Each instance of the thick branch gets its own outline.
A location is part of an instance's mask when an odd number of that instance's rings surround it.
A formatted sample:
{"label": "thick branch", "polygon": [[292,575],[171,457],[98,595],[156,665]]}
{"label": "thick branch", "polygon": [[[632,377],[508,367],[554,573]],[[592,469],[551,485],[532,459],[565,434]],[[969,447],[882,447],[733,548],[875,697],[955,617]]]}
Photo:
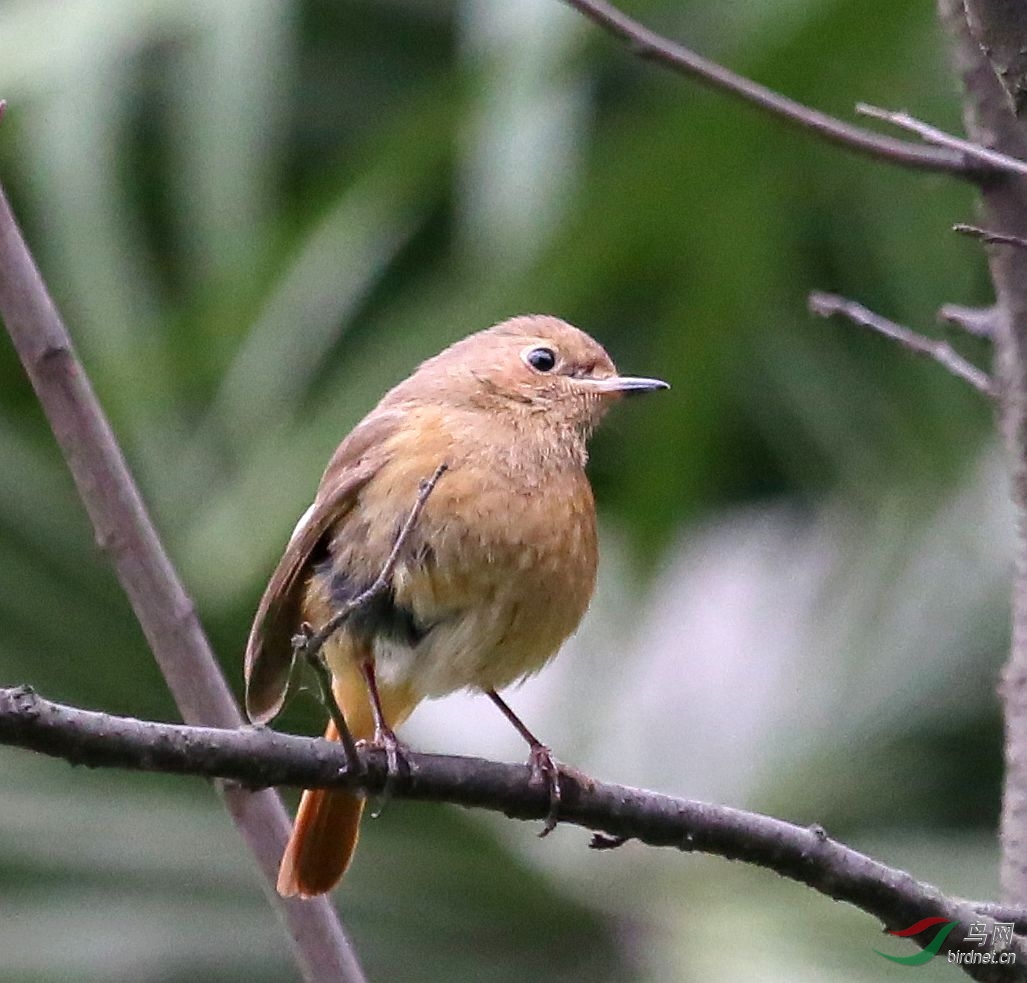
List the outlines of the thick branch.
{"label": "thick branch", "polygon": [[969,29],[988,59],[1016,114],[1020,114],[1027,99],[1027,18],[1022,0],[964,0]]}
{"label": "thick branch", "polygon": [[843,121],[802,104],[730,70],[652,31],[603,0],[564,0],[570,5],[611,34],[628,43],[638,57],[656,62],[718,90],[726,92],[792,124],[812,132],[828,141],[867,156],[916,170],[945,173],[976,180],[991,172],[992,166],[951,148],[933,147],[889,137]]}
{"label": "thick branch", "polygon": [[[996,294],[996,315],[993,336],[1000,422],[1007,449],[1017,527],[1016,568],[1012,601],[1012,646],[1002,680],[1006,769],[1001,826],[1002,860],[1001,876],[1005,900],[1018,905],[1027,904],[1027,249],[995,248],[986,252]],[[1027,138],[979,45],[969,32],[963,0],[939,0],[940,16],[954,39],[956,59],[966,90],[964,109],[966,130],[971,139],[1010,156],[1027,160]],[[983,226],[1013,236],[1027,237],[1027,179],[1012,178],[982,184]]]}
{"label": "thick branch", "polygon": [[[971,923],[990,919],[967,902],[945,896],[937,889],[834,841],[820,827],[802,827],[766,816],[594,780],[571,769],[561,769],[560,820],[619,838],[691,852],[704,852],[764,867],[877,917],[888,929],[902,929],[924,918],[939,916],[960,923],[949,935],[952,948],[973,948],[963,942]],[[21,747],[92,767],[114,767],[231,779],[251,787],[274,785],[309,787],[346,786],[380,793],[389,779],[385,751],[361,749],[362,769],[359,773],[347,770],[345,753],[336,742],[285,735],[261,728],[222,730],[138,721],[63,706],[46,701],[26,688],[0,689],[0,743]],[[523,820],[544,819],[550,807],[545,787],[531,781],[528,766],[409,752],[404,756],[410,768],[394,782],[394,797],[481,807]],[[1012,969],[1003,966],[1001,974],[973,975],[978,979],[1021,979]],[[1021,967],[1027,964],[1027,954],[1019,938],[1013,940]],[[913,940],[924,946],[934,936],[931,931]],[[995,909],[1006,921],[1009,910]]]}
{"label": "thick branch", "polygon": [[[187,722],[232,728],[241,725],[241,716],[201,628],[192,603],[164,551],[115,438],[0,187],[0,314],[50,423],[93,524],[98,544],[108,553],[182,715]],[[363,975],[335,913],[327,901],[304,903],[278,898],[273,887],[290,824],[280,799],[270,790],[255,794],[231,787],[221,789],[226,805],[267,880],[269,898],[290,932],[297,961],[308,981],[362,981]]]}

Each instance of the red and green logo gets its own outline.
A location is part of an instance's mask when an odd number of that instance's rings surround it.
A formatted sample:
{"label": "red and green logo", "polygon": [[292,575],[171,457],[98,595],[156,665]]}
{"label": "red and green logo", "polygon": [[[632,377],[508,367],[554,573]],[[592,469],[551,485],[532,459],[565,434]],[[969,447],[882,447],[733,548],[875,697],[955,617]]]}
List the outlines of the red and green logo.
{"label": "red and green logo", "polygon": [[889,934],[901,937],[909,937],[917,935],[936,925],[942,925],[931,943],[918,952],[908,956],[894,956],[875,949],[878,954],[891,961],[902,965],[913,966],[923,965],[936,956],[948,936],[958,923],[941,917],[928,917],[905,929],[890,931]]}
{"label": "red and green logo", "polygon": [[[968,931],[958,948],[949,948],[946,961],[957,966],[988,965],[1010,966],[1016,963],[1017,953],[1012,950],[1015,922],[987,922],[982,920],[970,923]],[[921,966],[937,955],[958,922],[940,917],[928,917],[905,929],[892,931],[888,933],[900,937],[917,936],[936,926],[940,926],[931,942],[919,952],[909,956],[893,956],[875,949],[878,954],[891,961],[905,966]],[[990,934],[992,947],[986,948]]]}

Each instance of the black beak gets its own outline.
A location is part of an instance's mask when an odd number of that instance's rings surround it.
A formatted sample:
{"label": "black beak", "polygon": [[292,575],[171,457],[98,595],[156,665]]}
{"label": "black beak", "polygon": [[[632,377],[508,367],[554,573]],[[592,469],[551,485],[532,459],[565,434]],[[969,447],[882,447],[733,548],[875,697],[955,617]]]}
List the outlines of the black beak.
{"label": "black beak", "polygon": [[620,394],[631,395],[669,389],[669,384],[661,380],[651,378],[624,376],[612,376],[602,379],[582,379],[578,381],[585,384],[595,391],[608,394]]}

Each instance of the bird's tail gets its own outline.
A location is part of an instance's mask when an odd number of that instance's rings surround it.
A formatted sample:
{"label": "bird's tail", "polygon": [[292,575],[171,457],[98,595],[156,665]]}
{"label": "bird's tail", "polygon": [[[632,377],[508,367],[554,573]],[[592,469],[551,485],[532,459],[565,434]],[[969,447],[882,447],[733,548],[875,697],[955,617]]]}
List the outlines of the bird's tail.
{"label": "bird's tail", "polygon": [[[307,789],[303,793],[292,832],[281,862],[277,884],[279,895],[286,896],[314,897],[330,891],[346,873],[356,847],[364,801],[362,794],[336,789]],[[334,678],[333,689],[338,704],[355,739],[368,740],[374,736],[374,722],[366,685],[358,669],[354,666]],[[387,687],[379,687],[385,719],[390,727],[395,727],[408,717],[418,702],[407,687]],[[335,724],[330,721],[325,734],[326,739],[339,740]]]}

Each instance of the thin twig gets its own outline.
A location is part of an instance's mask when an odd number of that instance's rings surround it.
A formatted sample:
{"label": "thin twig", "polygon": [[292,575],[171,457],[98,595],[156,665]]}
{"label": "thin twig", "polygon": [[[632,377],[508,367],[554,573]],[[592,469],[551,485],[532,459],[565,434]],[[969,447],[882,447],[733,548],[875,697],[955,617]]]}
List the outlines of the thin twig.
{"label": "thin twig", "polygon": [[950,303],[941,306],[936,314],[939,321],[956,326],[969,334],[978,337],[992,339],[996,333],[999,314],[997,307],[993,306],[982,308],[971,307]]}
{"label": "thin twig", "polygon": [[858,114],[887,122],[898,127],[915,133],[928,143],[939,147],[957,151],[997,170],[1027,176],[1027,162],[1003,153],[992,150],[978,143],[952,135],[920,120],[903,111],[892,111],[864,103],[858,103],[855,108]]}
{"label": "thin twig", "polygon": [[[94,527],[97,542],[106,550],[180,711],[186,722],[230,728],[242,726],[242,717],[202,629],[191,600],[167,557],[109,424],[0,188],[0,314],[56,437]],[[323,899],[313,902],[282,899],[272,889],[267,894],[288,929],[298,967],[307,981],[364,981],[364,975],[333,907]],[[278,865],[291,823],[275,792],[251,793],[234,785],[219,789],[232,818],[270,886],[276,883]]]}
{"label": "thin twig", "polygon": [[308,657],[319,652],[325,643],[354,612],[364,607],[385,591],[390,588],[392,575],[401,553],[428,499],[439,480],[448,468],[447,463],[441,463],[430,477],[420,483],[418,496],[400,532],[386,561],[376,579],[367,589],[344,605],[324,626],[302,641],[302,652]]}
{"label": "thin twig", "polygon": [[1027,239],[1021,236],[987,230],[976,226],[963,223],[957,223],[952,226],[953,231],[978,239],[986,244],[1007,245],[1022,248],[1027,248]]}
{"label": "thin twig", "polygon": [[808,305],[811,312],[823,317],[842,315],[858,325],[870,328],[902,345],[911,351],[931,358],[987,396],[992,397],[996,396],[994,384],[988,375],[957,353],[947,342],[922,336],[871,311],[859,303],[836,295],[813,291],[809,296]]}
{"label": "thin twig", "polygon": [[336,729],[339,740],[346,753],[347,760],[351,768],[358,769],[362,767],[356,743],[343,713],[334,695],[332,674],[321,651],[308,652],[305,650],[313,631],[309,624],[304,623],[302,632],[297,635],[294,641],[298,653],[302,653],[306,662],[313,672],[318,683],[321,699]]}
{"label": "thin twig", "polygon": [[[568,768],[562,771],[561,820],[603,834],[603,845],[630,839],[651,846],[712,854],[766,868],[873,915],[889,929],[902,929],[926,918],[940,916],[960,924],[946,939],[946,951],[973,948],[965,939],[972,922],[1023,921],[1027,912],[981,909],[831,839],[821,826],[801,826],[768,816],[597,781]],[[227,778],[251,786],[274,785],[359,788],[370,794],[380,792],[389,780],[387,756],[382,749],[362,748],[359,753],[366,768],[360,775],[346,768],[345,753],[337,743],[282,734],[263,728],[224,730],[147,722],[76,709],[45,701],[27,688],[0,689],[0,744],[22,747],[84,765]],[[394,779],[396,798],[449,803],[501,812],[515,819],[538,820],[549,810],[548,791],[533,780],[526,766],[471,758],[407,752],[408,769]],[[1027,958],[1022,938],[1012,941],[1021,967]],[[1014,968],[1003,975],[976,976],[981,979],[1019,979]],[[932,931],[912,939],[922,947],[932,941]]]}
{"label": "thin twig", "polygon": [[976,180],[995,168],[990,163],[983,167],[963,153],[945,148],[932,148],[908,141],[891,138],[859,126],[847,123],[818,110],[811,108],[728,69],[667,38],[655,33],[604,0],[564,0],[609,33],[628,43],[638,57],[658,63],[709,86],[735,96],[769,113],[820,136],[828,141],[865,155],[916,170],[945,173]]}
{"label": "thin twig", "polygon": [[378,596],[390,589],[395,566],[431,494],[448,465],[443,461],[430,477],[420,482],[417,496],[387,558],[374,582],[365,590],[342,606],[320,629],[315,631],[307,622],[303,624],[299,633],[293,637],[294,660],[301,656],[315,673],[323,702],[335,726],[351,768],[359,769],[360,763],[355,740],[335,697],[332,686],[332,674],[324,658],[322,650],[325,644],[338,629],[356,613],[370,605]]}

